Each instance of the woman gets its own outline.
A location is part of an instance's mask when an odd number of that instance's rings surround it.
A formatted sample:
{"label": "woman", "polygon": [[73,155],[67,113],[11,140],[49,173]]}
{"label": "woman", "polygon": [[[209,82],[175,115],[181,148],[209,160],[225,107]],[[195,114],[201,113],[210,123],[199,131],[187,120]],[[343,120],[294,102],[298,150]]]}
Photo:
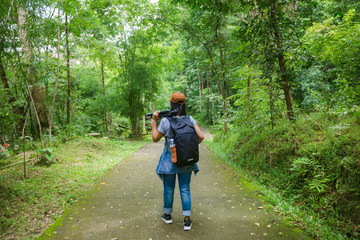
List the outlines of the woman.
{"label": "woman", "polygon": [[[156,172],[163,182],[164,192],[164,199],[163,212],[161,219],[167,224],[172,223],[171,213],[173,212],[173,204],[176,176],[178,176],[179,187],[180,191],[182,207],[182,214],[184,217],[184,230],[186,231],[191,230],[192,224],[190,217],[192,213],[191,206],[190,184],[192,171],[196,174],[199,170],[199,169],[196,163],[188,166],[178,167],[171,162],[171,156],[169,144],[169,140],[172,135],[172,131],[170,125],[170,121],[166,118],[162,119],[158,128],[157,125],[157,120],[160,120],[159,111],[153,112],[152,123],[152,137],[154,142],[158,142],[165,135],[165,146],[156,169]],[[185,110],[185,104],[186,100],[185,95],[179,92],[176,92],[171,95],[170,102],[171,110],[178,109],[180,114],[172,117],[177,121],[188,121],[195,129],[198,139],[198,143],[200,143],[204,140],[204,136],[196,122],[191,116],[187,116]]]}

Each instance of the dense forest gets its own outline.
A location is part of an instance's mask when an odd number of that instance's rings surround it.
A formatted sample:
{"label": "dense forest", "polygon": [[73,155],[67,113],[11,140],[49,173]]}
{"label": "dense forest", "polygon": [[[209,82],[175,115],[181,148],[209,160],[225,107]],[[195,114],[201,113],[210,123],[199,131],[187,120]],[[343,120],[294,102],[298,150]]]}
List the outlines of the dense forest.
{"label": "dense forest", "polygon": [[[0,26],[0,166],[5,166],[12,156],[30,149],[49,151],[58,143],[91,133],[100,133],[102,137],[139,139],[149,131],[150,126],[143,116],[153,111],[170,109],[168,99],[172,92],[181,91],[187,96],[186,110],[204,127],[208,126],[215,133],[215,139],[208,145],[231,165],[243,170],[262,184],[273,188],[293,206],[312,210],[334,230],[349,238],[357,238],[360,234],[360,46],[360,3],[356,0],[109,0],[30,0],[26,1],[2,0],[0,4],[1,19]],[[314,236],[321,238],[323,233],[310,232]],[[305,229],[310,223],[300,222]]]}

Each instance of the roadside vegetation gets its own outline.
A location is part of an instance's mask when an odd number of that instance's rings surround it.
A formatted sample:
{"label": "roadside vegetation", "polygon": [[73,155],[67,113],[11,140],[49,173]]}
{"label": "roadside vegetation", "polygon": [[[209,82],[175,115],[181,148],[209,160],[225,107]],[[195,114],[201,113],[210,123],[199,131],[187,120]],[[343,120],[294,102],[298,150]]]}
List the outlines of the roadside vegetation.
{"label": "roadside vegetation", "polygon": [[[148,140],[105,139],[101,138],[97,139],[90,137],[83,137],[81,138],[75,138],[65,143],[61,143],[57,144],[51,148],[51,156],[52,160],[44,162],[41,158],[43,153],[38,153],[35,151],[28,152],[35,160],[27,163],[27,178],[24,180],[23,168],[22,164],[9,168],[0,171],[0,239],[35,239],[49,226],[72,204],[76,202],[97,184],[101,184],[99,181],[109,170],[134,151],[148,142]],[[13,161],[19,161],[17,158]]]}
{"label": "roadside vegetation", "polygon": [[207,145],[228,164],[238,170],[241,176],[246,175],[252,182],[256,183],[258,187],[275,207],[275,212],[286,215],[294,224],[299,226],[316,239],[358,239],[360,235],[358,224],[360,220],[360,197],[359,193],[360,179],[360,164],[359,160],[360,152],[360,119],[359,114],[350,113],[345,116],[338,117],[330,115],[326,116],[318,114],[300,115],[296,122],[280,121],[272,130],[270,126],[259,126],[255,129],[241,128],[227,134],[215,134],[213,141],[209,141]]}

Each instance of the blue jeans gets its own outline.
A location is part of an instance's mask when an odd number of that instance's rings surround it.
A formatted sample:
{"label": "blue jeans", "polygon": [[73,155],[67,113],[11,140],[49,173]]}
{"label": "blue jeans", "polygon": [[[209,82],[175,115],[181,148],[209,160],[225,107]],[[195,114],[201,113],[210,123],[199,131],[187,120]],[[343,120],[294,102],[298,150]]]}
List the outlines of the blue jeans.
{"label": "blue jeans", "polygon": [[175,190],[176,175],[178,175],[178,179],[181,199],[182,207],[182,215],[185,216],[191,216],[192,212],[191,207],[191,197],[190,188],[191,176],[191,172],[187,173],[169,174],[165,174],[163,175],[164,197],[164,204],[163,209],[165,214],[171,214],[173,211],[174,189]]}

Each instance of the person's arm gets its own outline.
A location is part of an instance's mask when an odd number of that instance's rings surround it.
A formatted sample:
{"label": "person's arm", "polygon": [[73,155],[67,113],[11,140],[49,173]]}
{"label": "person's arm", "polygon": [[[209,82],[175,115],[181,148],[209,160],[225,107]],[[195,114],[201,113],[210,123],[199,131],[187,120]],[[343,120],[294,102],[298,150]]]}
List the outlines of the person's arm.
{"label": "person's arm", "polygon": [[194,127],[198,137],[198,143],[200,144],[204,139],[205,138],[203,134],[197,124],[196,123]]}
{"label": "person's arm", "polygon": [[160,133],[157,128],[157,120],[161,119],[160,118],[159,115],[160,111],[157,111],[153,113],[152,120],[152,134],[153,142],[158,142],[161,138],[164,135]]}

